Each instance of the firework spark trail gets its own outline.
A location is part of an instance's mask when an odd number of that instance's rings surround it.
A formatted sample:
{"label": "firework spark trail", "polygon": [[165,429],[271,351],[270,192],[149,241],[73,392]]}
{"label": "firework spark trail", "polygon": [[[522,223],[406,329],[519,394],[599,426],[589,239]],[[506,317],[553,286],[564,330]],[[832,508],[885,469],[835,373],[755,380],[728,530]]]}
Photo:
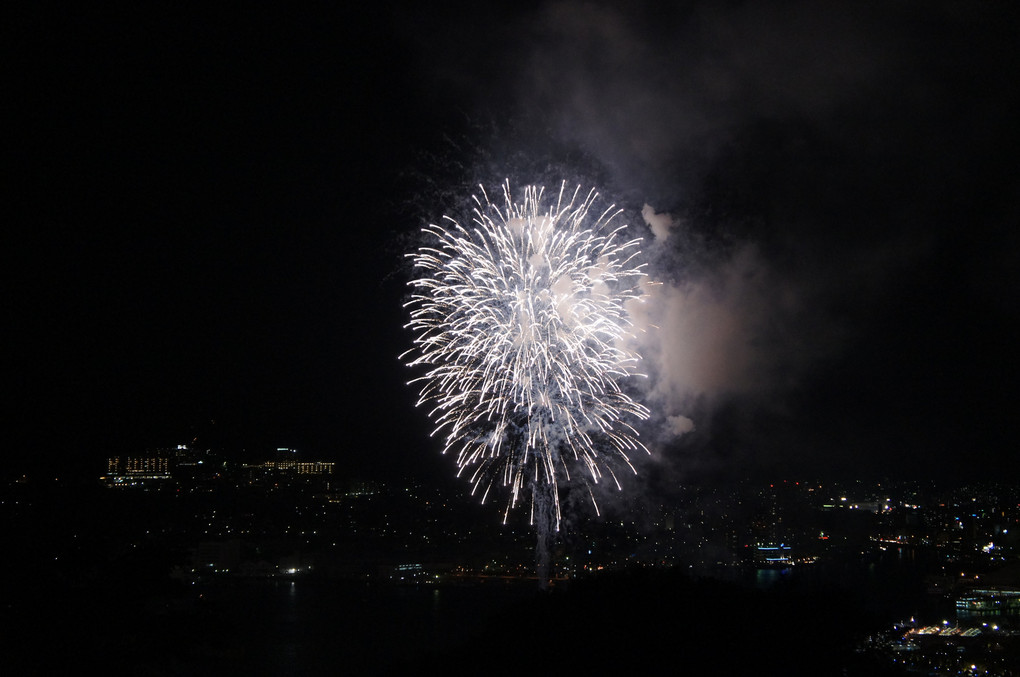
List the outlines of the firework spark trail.
{"label": "firework spark trail", "polygon": [[636,374],[639,357],[624,346],[634,331],[625,304],[642,298],[638,284],[645,274],[637,262],[639,240],[623,241],[625,227],[610,224],[620,211],[611,206],[599,215],[590,214],[598,195],[594,190],[582,197],[579,186],[570,194],[563,183],[556,198],[544,207],[544,188],[528,186],[521,202],[515,202],[506,181],[501,205],[491,202],[483,186],[475,201],[473,224],[467,228],[449,217],[422,230],[435,242],[410,255],[420,276],[411,281],[410,327],[416,334],[415,347],[402,356],[409,366],[427,366],[428,372],[410,383],[421,383],[418,405],[432,404],[433,434],[445,435],[444,453],[455,449],[459,473],[469,472],[473,488],[485,501],[494,482],[510,491],[504,519],[530,488],[534,524],[536,498],[552,497],[557,530],[561,519],[558,488],[573,477],[572,470],[587,482],[597,483],[607,475],[619,486],[612,466],[621,463],[633,471],[628,452],[644,448],[627,418],[647,419],[649,411],[621,390],[621,381]]}

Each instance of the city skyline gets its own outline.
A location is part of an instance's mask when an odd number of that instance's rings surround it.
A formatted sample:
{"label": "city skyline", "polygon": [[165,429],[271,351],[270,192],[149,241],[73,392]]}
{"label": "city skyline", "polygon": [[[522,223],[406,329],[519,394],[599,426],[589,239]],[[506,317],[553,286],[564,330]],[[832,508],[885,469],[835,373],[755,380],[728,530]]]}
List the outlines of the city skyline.
{"label": "city skyline", "polygon": [[[597,658],[570,657],[572,666],[625,665],[638,644],[645,655],[681,654],[695,664],[775,674],[910,674],[909,665],[944,674],[1010,674],[1020,649],[1019,601],[1020,487],[1014,481],[942,488],[922,481],[824,483],[797,481],[683,487],[671,501],[652,502],[642,496],[556,538],[549,591],[539,593],[534,565],[536,545],[526,518],[494,527],[489,512],[458,490],[413,478],[401,483],[354,483],[269,463],[221,465],[204,475],[180,462],[165,479],[108,486],[30,480],[2,483],[0,503],[15,557],[6,559],[7,574],[18,581],[7,601],[13,637],[66,636],[59,649],[40,656],[19,640],[7,663],[27,667],[103,664],[112,669],[179,668],[189,672],[260,664],[262,671],[331,674],[355,660],[362,674],[391,674],[402,664],[442,661],[447,672],[465,670],[511,627],[543,610],[563,626],[553,650],[535,649],[529,657],[551,664],[592,625],[616,625],[619,647],[600,648]],[[676,612],[647,625],[630,620],[664,603]],[[75,511],[53,512],[53,502],[76,506]],[[364,640],[387,647],[385,653],[365,649]],[[147,621],[137,625],[139,607],[148,611]],[[423,603],[429,611],[425,621],[415,615]],[[465,630],[447,636],[449,624]]]}

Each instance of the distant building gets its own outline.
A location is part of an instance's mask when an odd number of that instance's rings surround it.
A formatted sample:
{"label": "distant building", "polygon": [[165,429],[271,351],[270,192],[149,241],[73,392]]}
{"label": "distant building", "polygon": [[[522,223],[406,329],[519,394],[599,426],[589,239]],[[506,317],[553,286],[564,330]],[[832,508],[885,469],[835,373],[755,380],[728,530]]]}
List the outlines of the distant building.
{"label": "distant building", "polygon": [[297,449],[286,447],[276,447],[274,460],[278,462],[295,461],[299,458]]}
{"label": "distant building", "polygon": [[247,480],[248,484],[273,486],[278,485],[306,485],[310,483],[318,485],[324,482],[328,486],[336,464],[332,462],[314,461],[278,460],[259,463],[246,463],[241,466],[242,476]]}
{"label": "distant building", "polygon": [[754,561],[758,566],[769,567],[784,567],[789,565],[793,560],[791,553],[791,547],[784,543],[769,543],[756,545]]}
{"label": "distant building", "polygon": [[107,459],[107,473],[99,479],[107,486],[116,488],[137,487],[151,487],[171,478],[171,469],[170,458],[165,454],[157,452],[151,452],[146,454],[135,456],[115,456]]}
{"label": "distant building", "polygon": [[329,475],[333,474],[335,463],[331,462],[309,461],[268,461],[260,464],[243,464],[242,468],[246,471],[265,474],[276,473],[287,473],[299,475]]}

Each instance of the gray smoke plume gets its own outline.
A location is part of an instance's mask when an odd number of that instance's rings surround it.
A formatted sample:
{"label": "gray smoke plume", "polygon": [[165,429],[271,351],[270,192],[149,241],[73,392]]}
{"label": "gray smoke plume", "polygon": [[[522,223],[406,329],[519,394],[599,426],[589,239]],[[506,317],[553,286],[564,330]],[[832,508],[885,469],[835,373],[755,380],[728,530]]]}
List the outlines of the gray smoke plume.
{"label": "gray smoke plume", "polygon": [[[1015,136],[1016,18],[1005,3],[766,2],[618,3],[565,1],[510,8],[486,7],[480,16],[446,16],[430,31],[422,75],[440,91],[436,104],[453,102],[468,117],[497,120],[495,133],[475,137],[486,162],[465,161],[488,181],[515,173],[514,181],[542,181],[571,167],[628,210],[632,225],[646,229],[651,278],[642,347],[649,371],[648,402],[656,415],[643,433],[657,459],[686,470],[778,463],[798,469],[856,466],[863,452],[882,462],[918,460],[926,447],[967,442],[974,426],[964,423],[954,391],[968,392],[969,413],[984,420],[1010,380],[954,342],[951,326],[983,327],[996,336],[1016,313],[1016,217]],[[472,44],[475,67],[464,62],[462,40],[435,37],[477,35],[477,21],[489,28]],[[423,14],[411,22],[419,32],[431,20]],[[892,454],[907,445],[914,455]]]}

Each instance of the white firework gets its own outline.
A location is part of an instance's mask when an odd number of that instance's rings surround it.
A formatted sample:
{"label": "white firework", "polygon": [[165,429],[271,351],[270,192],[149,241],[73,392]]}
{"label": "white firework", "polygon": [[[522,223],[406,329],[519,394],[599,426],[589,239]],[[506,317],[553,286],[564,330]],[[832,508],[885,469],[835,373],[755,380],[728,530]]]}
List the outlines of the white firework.
{"label": "white firework", "polygon": [[523,202],[513,201],[508,182],[503,185],[503,205],[492,204],[482,186],[482,200],[474,195],[473,225],[466,228],[452,218],[423,229],[435,242],[411,255],[420,275],[411,282],[410,327],[416,334],[415,347],[403,356],[409,366],[427,366],[427,373],[410,383],[422,383],[418,405],[430,403],[436,434],[445,435],[444,453],[454,449],[460,474],[467,472],[483,503],[494,483],[510,491],[505,516],[530,488],[534,521],[536,500],[553,497],[556,529],[560,522],[559,487],[577,476],[595,484],[608,475],[620,486],[612,468],[621,464],[633,470],[628,453],[645,449],[627,418],[647,419],[648,410],[625,393],[620,384],[635,373],[640,357],[626,346],[634,331],[626,305],[642,300],[639,284],[645,274],[637,261],[640,240],[622,240],[625,227],[610,225],[620,211],[611,206],[593,219],[589,212],[598,196],[594,189],[581,198],[580,187],[569,193],[562,184],[557,197],[544,207],[544,188],[525,187]]}

